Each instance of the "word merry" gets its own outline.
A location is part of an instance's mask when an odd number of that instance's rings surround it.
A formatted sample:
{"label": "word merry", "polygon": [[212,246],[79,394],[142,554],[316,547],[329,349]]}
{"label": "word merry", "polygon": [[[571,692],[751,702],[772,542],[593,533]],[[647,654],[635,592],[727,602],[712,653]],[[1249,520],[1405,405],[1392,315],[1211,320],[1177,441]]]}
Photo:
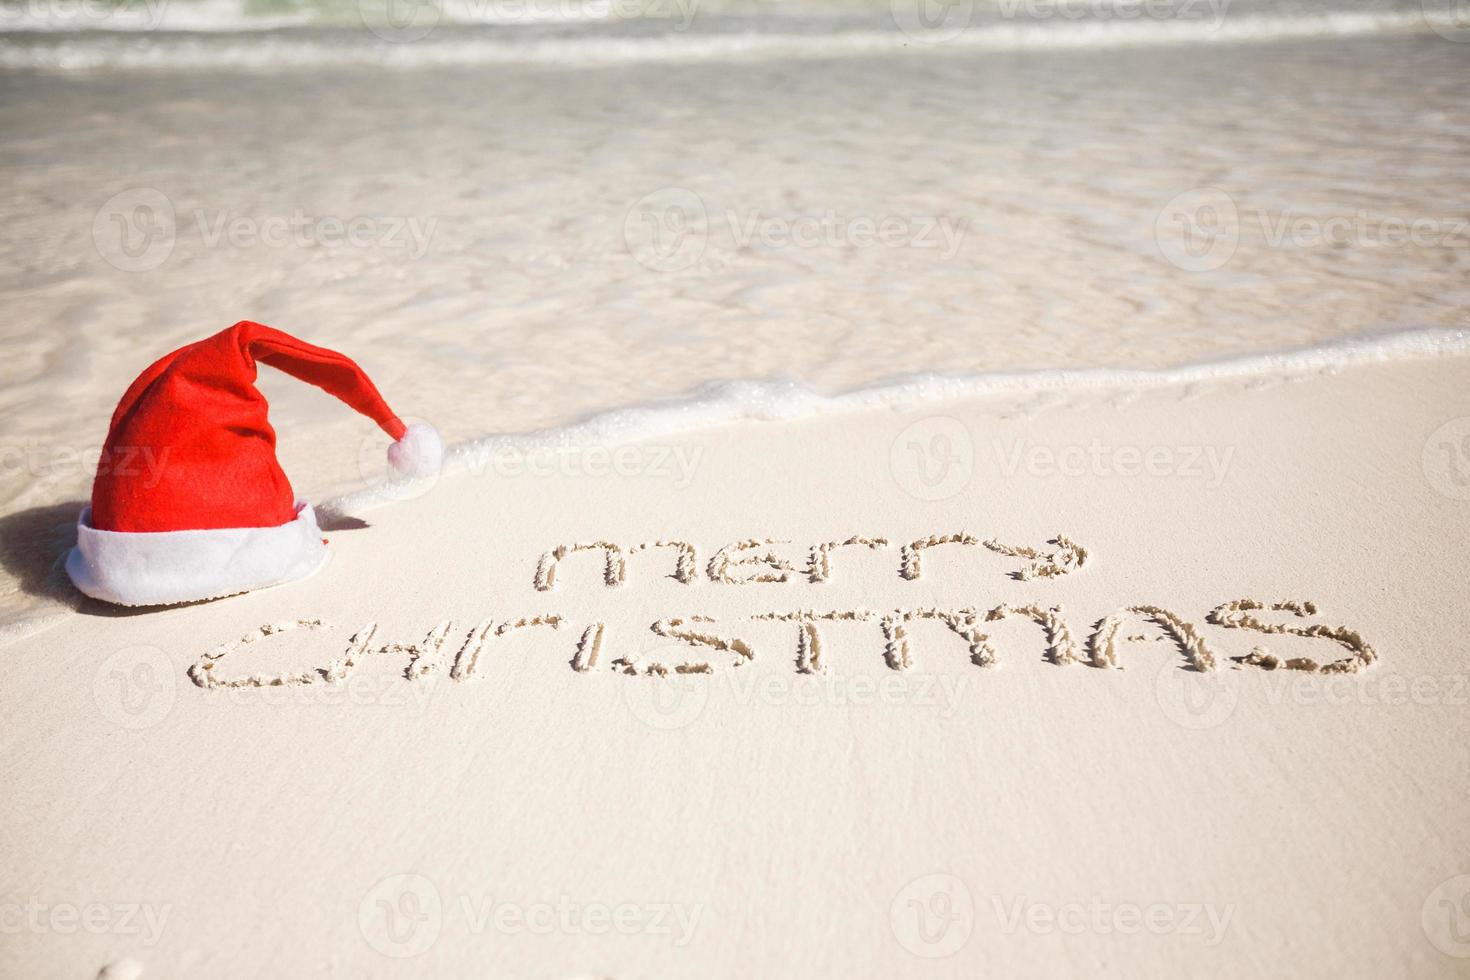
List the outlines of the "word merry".
{"label": "word merry", "polygon": [[[785,583],[804,576],[812,584],[828,581],[832,574],[833,552],[850,546],[882,551],[892,546],[887,538],[856,535],[844,539],[821,542],[810,546],[801,572],[779,549],[789,541],[778,539],[748,539],[725,545],[714,553],[703,570],[711,581],[734,585]],[[941,535],[930,535],[901,544],[898,571],[903,580],[915,581],[922,576],[922,554],[941,545],[980,547],[1007,557],[1021,559],[1023,564],[1010,575],[1020,581],[1061,576],[1082,567],[1087,562],[1088,551],[1060,533],[1048,541],[1056,549],[1048,552],[1034,547],[1006,545],[994,539],[983,540],[964,531]],[[628,557],[654,549],[671,549],[675,562],[670,577],[683,584],[692,584],[699,579],[698,553],[694,545],[684,540],[660,540],[623,547],[614,542],[603,540],[556,546],[542,555],[535,572],[534,587],[541,592],[555,589],[559,567],[565,559],[580,552],[602,552],[605,586],[618,588],[628,580]]]}

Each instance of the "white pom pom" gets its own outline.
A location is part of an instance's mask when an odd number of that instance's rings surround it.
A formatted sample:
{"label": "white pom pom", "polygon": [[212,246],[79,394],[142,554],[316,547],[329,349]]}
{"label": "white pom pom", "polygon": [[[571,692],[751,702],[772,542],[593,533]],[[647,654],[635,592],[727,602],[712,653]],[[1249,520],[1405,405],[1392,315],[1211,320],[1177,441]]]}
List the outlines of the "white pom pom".
{"label": "white pom pom", "polygon": [[415,422],[408,424],[405,436],[389,446],[387,452],[389,463],[396,472],[406,477],[417,478],[433,477],[439,473],[442,462],[443,448],[441,437],[435,428],[425,423]]}

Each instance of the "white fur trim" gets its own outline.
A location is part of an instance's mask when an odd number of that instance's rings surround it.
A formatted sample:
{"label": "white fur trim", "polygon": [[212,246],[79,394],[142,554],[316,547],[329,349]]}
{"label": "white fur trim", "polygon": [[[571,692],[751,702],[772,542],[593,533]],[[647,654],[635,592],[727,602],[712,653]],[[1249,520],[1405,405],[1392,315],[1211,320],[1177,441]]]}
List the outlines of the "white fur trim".
{"label": "white fur trim", "polygon": [[391,444],[387,451],[390,464],[401,475],[413,478],[424,478],[437,476],[442,465],[443,449],[442,439],[434,426],[421,422],[409,423],[404,437]]}
{"label": "white fur trim", "polygon": [[297,502],[297,518],[280,526],[156,532],[117,532],[90,527],[91,507],[84,508],[78,522],[78,542],[66,558],[66,572],[79,590],[92,597],[127,606],[167,605],[231,595],[307,577],[321,567],[329,555],[310,504]]}

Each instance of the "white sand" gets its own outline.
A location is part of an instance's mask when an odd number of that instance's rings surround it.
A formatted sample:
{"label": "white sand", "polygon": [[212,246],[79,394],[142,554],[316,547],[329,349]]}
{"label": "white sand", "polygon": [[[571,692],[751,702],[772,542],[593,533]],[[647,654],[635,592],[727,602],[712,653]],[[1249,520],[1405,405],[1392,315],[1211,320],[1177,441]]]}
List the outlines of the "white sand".
{"label": "white sand", "polygon": [[[576,475],[455,477],[331,533],[334,561],[314,579],[278,590],[163,612],[120,614],[93,604],[47,633],[4,648],[6,934],[0,974],[83,978],[129,957],[150,976],[860,976],[997,974],[1443,976],[1463,974],[1467,856],[1467,493],[1449,465],[1470,413],[1467,360],[1450,357],[1167,390],[973,399],[912,411],[721,427],[634,451],[641,477],[598,476],[599,456],[575,455]],[[1027,621],[980,622],[999,661],[983,668],[940,622],[911,623],[908,669],[890,668],[878,619],[820,623],[820,675],[798,674],[797,623],[756,619],[769,613],[989,608],[1056,605],[1085,661],[1094,623],[1123,607],[1155,605],[1192,624],[1217,669],[1191,673],[1181,648],[1135,616],[1118,630],[1117,669],[1047,663],[1041,630]],[[1236,665],[1256,648],[1327,663],[1355,654],[1332,639],[1271,635],[1206,622],[1212,608],[1237,600],[1315,602],[1318,615],[1258,612],[1264,622],[1351,628],[1377,655],[1361,673],[1332,676]],[[1038,548],[1059,532],[1088,551],[1056,577],[1010,578],[1027,561],[965,544],[923,549],[918,577],[901,576],[901,543],[959,532]],[[693,582],[678,582],[671,549],[628,555],[621,585],[608,588],[598,553],[565,557],[546,592],[535,587],[539,559],[560,543],[676,540],[696,548]],[[788,582],[712,582],[708,566],[723,544],[778,538]],[[751,648],[701,651],[653,633],[650,623],[698,616],[698,628]],[[808,580],[808,548],[860,534],[889,544],[833,549],[826,582]],[[646,667],[709,661],[710,676],[630,677],[613,669],[618,657]],[[606,624],[597,663],[582,673],[570,665],[585,629]],[[247,676],[304,676],[310,683],[255,690],[228,686]],[[654,465],[678,452],[697,461],[686,485]],[[488,621],[473,671],[460,649]],[[348,666],[340,659],[371,622],[373,638]],[[1134,449],[1155,474],[1125,475]],[[499,627],[550,614],[560,626]]]}
{"label": "white sand", "polygon": [[[1470,47],[1443,33],[1438,1],[1234,2],[1227,24],[1001,22],[990,8],[960,44],[910,44],[873,0],[833,37],[811,13],[742,20],[713,0],[687,35],[636,24],[534,36],[450,24],[420,45],[339,30],[0,36],[0,153],[8,225],[0,247],[0,659],[0,976],[25,978],[873,976],[952,975],[1455,976],[1470,963],[1467,679],[1470,362],[1464,355],[1320,369],[1341,355],[1254,366],[1231,377],[1048,375],[1051,387],[979,393],[1008,372],[1172,369],[1407,327],[1467,327],[1465,63]],[[307,583],[212,603],[136,614],[81,602],[55,574],[116,397],[155,356],[243,317],[266,321],[359,358],[400,412],[434,421],[453,443],[552,428],[475,446],[563,445],[529,460],[460,452],[454,474],[386,506],[336,508],[330,566]],[[382,437],[325,396],[265,372],[282,462],[301,495],[322,503],[382,474]],[[773,379],[793,377],[824,394],[935,369],[962,377],[945,401],[781,421],[712,424],[726,407],[833,408]],[[172,26],[263,27],[274,11],[182,3],[167,8]],[[687,402],[568,430],[579,418],[693,394]],[[324,0],[298,12],[337,25],[361,6]],[[1262,666],[1304,660],[1362,668],[1337,675]],[[556,549],[604,540],[625,549],[609,566],[600,552]],[[865,236],[889,220],[898,238],[876,246]]]}

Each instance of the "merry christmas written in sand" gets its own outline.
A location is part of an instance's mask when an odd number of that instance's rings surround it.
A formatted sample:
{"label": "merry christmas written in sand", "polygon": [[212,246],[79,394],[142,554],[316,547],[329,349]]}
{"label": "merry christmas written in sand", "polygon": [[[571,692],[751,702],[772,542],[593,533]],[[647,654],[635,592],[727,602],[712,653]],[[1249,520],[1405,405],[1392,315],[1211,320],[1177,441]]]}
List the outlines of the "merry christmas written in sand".
{"label": "merry christmas written in sand", "polygon": [[[688,611],[655,620],[646,629],[683,653],[682,660],[651,660],[626,653],[607,620],[575,621],[545,606],[503,618],[484,618],[465,628],[448,619],[434,623],[416,640],[388,640],[373,621],[356,628],[325,662],[303,670],[272,674],[250,672],[250,655],[273,637],[298,631],[330,635],[338,628],[319,616],[266,624],[206,651],[188,670],[199,688],[257,688],[342,683],[367,659],[398,658],[403,681],[415,682],[441,671],[458,683],[492,671],[489,648],[524,630],[553,634],[538,642],[557,645],[574,671],[610,670],[626,675],[707,674],[744,667],[759,659],[755,642],[741,634],[741,623],[784,621],[794,628],[789,648],[766,654],[789,659],[798,674],[824,674],[830,669],[826,626],[836,623],[871,623],[882,643],[882,662],[894,672],[911,669],[919,652],[910,627],[925,620],[940,624],[952,637],[950,648],[923,651],[936,659],[961,649],[976,667],[994,667],[1003,659],[986,626],[1014,617],[1034,623],[1041,659],[1056,666],[1122,667],[1122,647],[1128,642],[1156,639],[1169,642],[1193,671],[1209,672],[1225,665],[1326,674],[1354,674],[1375,663],[1377,654],[1355,629],[1320,622],[1313,602],[1294,598],[1263,600],[1248,597],[1224,601],[1204,613],[1202,621],[1220,629],[1247,631],[1255,642],[1246,654],[1221,655],[1190,616],[1153,604],[1124,605],[1093,618],[1078,620],[1059,604],[1026,602],[946,607],[923,605],[870,608],[780,607],[722,620]],[[845,551],[892,552],[896,590],[925,578],[925,555],[938,548],[989,551],[1015,562],[1006,577],[1017,582],[1045,581],[1079,573],[1096,563],[1086,548],[1060,533],[1039,547],[1009,544],[959,531],[898,542],[878,535],[816,542],[795,559],[789,541],[753,538],[725,544],[702,562],[700,547],[685,539],[663,539],[625,546],[606,539],[558,545],[540,555],[532,584],[532,594],[556,593],[574,573],[591,571],[587,588],[636,589],[634,566],[691,588],[699,584],[757,590],[773,584],[810,585],[815,599],[822,585],[840,574]],[[1319,657],[1281,657],[1261,645],[1263,635],[1305,637],[1323,644]],[[1090,622],[1090,632],[1079,642],[1072,622]],[[1154,634],[1123,632],[1129,624]]]}

